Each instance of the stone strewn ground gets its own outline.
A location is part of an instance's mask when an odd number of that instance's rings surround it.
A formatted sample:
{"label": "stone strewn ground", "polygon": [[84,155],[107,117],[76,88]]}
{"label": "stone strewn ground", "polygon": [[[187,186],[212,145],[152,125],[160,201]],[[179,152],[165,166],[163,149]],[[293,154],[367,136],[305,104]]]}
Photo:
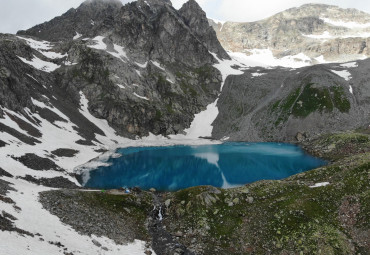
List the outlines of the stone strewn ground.
{"label": "stone strewn ground", "polygon": [[151,209],[151,195],[143,192],[139,194],[123,195],[116,195],[103,192],[88,191],[82,192],[71,190],[62,190],[60,191],[53,191],[41,193],[40,200],[44,207],[49,210],[52,214],[56,215],[66,224],[70,225],[80,233],[90,235],[105,236],[120,244],[132,242],[136,239],[148,240],[148,232],[146,228],[146,221]]}

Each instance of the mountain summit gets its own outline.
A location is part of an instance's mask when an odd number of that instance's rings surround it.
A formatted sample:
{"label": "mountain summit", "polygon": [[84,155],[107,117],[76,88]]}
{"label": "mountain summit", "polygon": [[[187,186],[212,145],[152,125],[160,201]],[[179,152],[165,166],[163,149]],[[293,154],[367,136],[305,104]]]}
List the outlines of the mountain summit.
{"label": "mountain summit", "polygon": [[275,57],[279,59],[291,56],[299,61],[311,64],[330,62],[354,60],[370,56],[370,51],[368,47],[368,39],[370,36],[370,14],[365,13],[354,9],[343,9],[335,6],[319,4],[307,4],[297,8],[292,8],[260,21],[252,22],[227,22],[223,24],[210,21],[217,33],[218,38],[225,49],[235,52],[241,52],[248,55],[261,50],[270,50]]}
{"label": "mountain summit", "polygon": [[[208,23],[206,15],[195,1],[191,1],[177,11],[168,0],[141,0],[122,5],[120,1],[108,0],[88,0],[75,9],[71,9],[61,16],[25,31],[19,31],[16,38],[11,38],[16,48],[22,48],[16,51],[8,51],[6,55],[17,55],[23,59],[25,66],[16,64],[18,69],[42,80],[53,80],[50,85],[54,88],[47,93],[51,99],[55,90],[60,90],[66,100],[73,103],[77,109],[80,102],[80,93],[84,94],[89,102],[89,109],[95,117],[104,119],[122,135],[130,137],[149,135],[149,133],[166,135],[180,133],[189,126],[194,116],[215,100],[218,95],[222,78],[218,70],[212,66],[217,62],[215,56],[221,59],[230,59],[218,41],[215,33]],[[33,92],[33,86],[25,91],[15,93],[25,99],[21,101],[6,99],[6,106],[11,110],[29,107],[33,110],[31,97],[36,100],[43,100],[38,92]],[[49,66],[55,66],[56,70],[47,74],[41,70],[33,70],[25,63],[30,63],[37,57],[41,61],[50,62]],[[6,81],[6,87],[19,87],[22,83]],[[19,74],[17,80],[32,82],[27,76]],[[42,43],[33,39],[45,40],[48,46],[36,46]],[[31,47],[25,47],[22,42],[26,43]],[[54,55],[59,57],[50,59]],[[14,58],[18,62],[20,58]]]}

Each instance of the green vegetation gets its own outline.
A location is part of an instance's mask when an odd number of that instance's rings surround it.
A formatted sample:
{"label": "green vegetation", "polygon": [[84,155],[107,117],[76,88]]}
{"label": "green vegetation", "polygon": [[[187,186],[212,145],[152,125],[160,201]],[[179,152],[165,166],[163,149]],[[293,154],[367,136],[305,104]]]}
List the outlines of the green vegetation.
{"label": "green vegetation", "polygon": [[290,115],[300,118],[304,118],[314,112],[332,112],[336,107],[341,113],[349,112],[351,107],[349,101],[346,97],[342,87],[334,86],[327,88],[316,88],[314,83],[307,83],[304,87],[296,89],[287,96],[285,100],[279,100],[273,103],[270,107],[270,112],[274,113],[278,113],[275,125],[276,126],[287,121]]}
{"label": "green vegetation", "polygon": [[[200,89],[205,93],[209,93],[209,90],[206,85],[214,79],[215,71],[215,69],[211,66],[207,65],[199,67],[191,69],[187,72],[181,72],[179,71],[175,73],[176,77],[180,80],[180,86],[184,93],[194,97],[198,96],[200,92],[199,93]],[[192,80],[194,81],[194,77],[196,80],[196,85],[193,84],[195,83],[190,83],[191,79]]]}
{"label": "green vegetation", "polygon": [[333,102],[334,104],[342,113],[347,112],[350,110],[350,103],[348,100],[345,96],[344,91],[342,87],[331,87],[331,90],[334,95],[333,96]]}
{"label": "green vegetation", "polygon": [[[370,166],[370,144],[368,135],[352,133],[339,134],[324,136],[313,143],[314,148],[332,141],[343,145],[334,152],[341,155],[340,159],[331,165],[297,175],[282,181],[263,181],[235,189],[224,190],[207,187],[198,187],[180,191],[167,196],[172,201],[168,211],[170,216],[164,221],[170,232],[196,233],[197,242],[204,246],[204,254],[212,254],[216,249],[218,254],[264,254],[268,252],[272,254],[354,254],[366,252],[366,245],[363,238],[353,233],[369,233],[370,211],[370,185],[368,177]],[[354,147],[362,145],[361,150],[348,154],[347,148]],[[323,182],[330,182],[327,186],[313,188],[309,186]],[[192,236],[180,239],[187,245],[191,245]],[[339,158],[333,153],[330,159]]]}
{"label": "green vegetation", "polygon": [[162,112],[161,111],[157,109],[156,111],[155,118],[153,118],[157,121],[159,121],[162,117]]}
{"label": "green vegetation", "polygon": [[181,88],[182,89],[184,93],[189,94],[193,97],[196,97],[198,94],[196,90],[185,80],[181,80],[180,84]]}
{"label": "green vegetation", "polygon": [[331,99],[329,90],[325,88],[326,89],[320,89],[312,87],[315,84],[307,84],[303,89],[302,93],[297,99],[295,103],[292,108],[292,114],[296,117],[306,117],[313,112],[319,111],[320,112],[332,112],[334,107]]}

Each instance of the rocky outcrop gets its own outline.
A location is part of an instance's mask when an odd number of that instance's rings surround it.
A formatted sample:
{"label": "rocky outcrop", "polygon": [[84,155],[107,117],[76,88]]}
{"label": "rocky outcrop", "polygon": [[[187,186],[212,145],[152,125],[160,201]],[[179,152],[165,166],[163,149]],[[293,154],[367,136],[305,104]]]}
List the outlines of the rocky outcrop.
{"label": "rocky outcrop", "polygon": [[201,39],[202,42],[206,43],[207,47],[211,52],[216,53],[219,58],[224,59],[230,59],[230,58],[223,48],[218,40],[215,32],[210,25],[206,17],[206,14],[195,0],[190,0],[186,3],[185,3],[179,11],[180,14],[183,18],[186,24],[190,27],[197,37]]}
{"label": "rocky outcrop", "polygon": [[342,131],[368,126],[370,117],[368,73],[367,68],[370,63],[369,59],[350,64],[351,68],[341,65],[334,64],[320,65],[298,69],[287,69],[283,68],[273,69],[253,68],[238,76],[231,76],[227,79],[221,96],[218,102],[220,112],[214,124],[213,136],[218,139],[229,136],[231,140],[258,141],[287,141],[292,142],[300,140],[310,138],[326,133],[337,131]]}
{"label": "rocky outcrop", "polygon": [[42,24],[33,27],[25,31],[18,31],[17,35],[27,36],[31,36],[48,41],[67,41],[72,40],[77,33],[91,38],[97,31],[106,30],[106,31],[111,29],[114,22],[114,18],[118,13],[121,7],[123,6],[121,2],[117,0],[87,0],[80,5],[77,9],[72,8],[62,15]]}
{"label": "rocky outcrop", "polygon": [[[169,1],[161,0],[138,1],[123,5],[119,1],[109,0],[88,0],[76,9],[72,9],[61,16],[25,31],[18,31],[19,38],[12,36],[3,36],[2,46],[6,55],[2,58],[4,69],[2,73],[4,91],[2,107],[21,112],[25,106],[33,111],[40,110],[32,102],[31,98],[46,102],[40,95],[41,91],[50,99],[49,103],[59,109],[68,116],[77,116],[81,99],[80,92],[84,94],[89,102],[89,111],[96,117],[108,120],[109,125],[116,129],[119,134],[127,137],[144,136],[150,133],[166,135],[180,133],[189,126],[195,114],[201,111],[218,96],[222,78],[218,70],[212,66],[217,61],[210,52],[217,54],[219,58],[229,58],[217,40],[215,33],[209,25],[205,14],[195,2],[191,1],[183,6],[180,11],[175,10]],[[61,66],[53,72],[47,73],[33,68],[22,62],[16,55],[30,61],[35,57]],[[37,41],[44,40],[51,41],[49,52],[56,52],[64,57],[57,59],[51,59],[35,46],[24,41],[31,37]],[[90,125],[84,127],[81,122],[84,118],[72,117],[75,122],[88,141],[99,129]],[[47,84],[52,87],[46,92],[41,84]],[[61,95],[65,100],[53,100],[53,93],[57,99]],[[39,82],[37,88],[26,85]],[[52,112],[42,112],[52,119]],[[5,50],[8,44],[14,44],[13,48]],[[10,74],[8,70],[12,64],[14,68]],[[14,90],[20,91],[14,95]]]}
{"label": "rocky outcrop", "polygon": [[366,13],[353,9],[344,9],[334,6],[318,4],[307,4],[300,7],[289,9],[264,20],[253,22],[227,22],[223,24],[212,21],[209,22],[213,26],[222,45],[225,49],[236,52],[242,52],[248,55],[255,49],[270,49],[276,58],[281,58],[285,56],[292,56],[302,53],[311,58],[312,64],[319,63],[325,61],[333,62],[338,61],[348,61],[358,59],[365,56],[370,56],[370,53],[367,46],[370,29],[370,15]]}

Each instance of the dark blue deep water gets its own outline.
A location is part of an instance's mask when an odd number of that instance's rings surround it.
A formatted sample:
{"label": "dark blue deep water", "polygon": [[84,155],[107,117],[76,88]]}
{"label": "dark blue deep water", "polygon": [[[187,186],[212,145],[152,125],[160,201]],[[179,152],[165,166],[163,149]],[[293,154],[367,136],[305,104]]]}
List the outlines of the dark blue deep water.
{"label": "dark blue deep water", "polygon": [[227,143],[218,145],[190,146],[155,147],[141,147],[120,149],[116,152],[123,155],[118,158],[111,158],[108,162],[112,166],[99,168],[90,172],[90,178],[84,186],[92,188],[108,189],[124,187],[139,187],[143,189],[154,188],[161,191],[173,191],[194,186],[205,185],[228,188],[242,185],[260,180],[277,180],[324,165],[325,161],[306,154],[298,147],[293,145],[276,143]]}

